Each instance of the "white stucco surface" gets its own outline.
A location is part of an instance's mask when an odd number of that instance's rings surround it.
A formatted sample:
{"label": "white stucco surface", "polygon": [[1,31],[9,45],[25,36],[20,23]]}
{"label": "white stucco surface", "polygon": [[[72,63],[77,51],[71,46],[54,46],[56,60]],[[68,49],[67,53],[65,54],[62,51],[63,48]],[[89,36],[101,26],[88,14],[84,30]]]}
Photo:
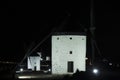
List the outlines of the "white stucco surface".
{"label": "white stucco surface", "polygon": [[52,38],[52,74],[67,74],[69,73],[67,67],[68,69],[68,61],[73,61],[73,74],[78,68],[81,71],[85,71],[86,69],[86,60],[85,62],[86,54],[86,36],[76,35],[53,35]]}
{"label": "white stucco surface", "polygon": [[27,62],[28,67],[27,65],[28,69],[33,69],[31,70],[35,71],[35,67],[36,67],[36,71],[40,71],[40,59],[42,59],[38,56],[32,56],[28,57],[28,62],[27,60],[28,64]]}

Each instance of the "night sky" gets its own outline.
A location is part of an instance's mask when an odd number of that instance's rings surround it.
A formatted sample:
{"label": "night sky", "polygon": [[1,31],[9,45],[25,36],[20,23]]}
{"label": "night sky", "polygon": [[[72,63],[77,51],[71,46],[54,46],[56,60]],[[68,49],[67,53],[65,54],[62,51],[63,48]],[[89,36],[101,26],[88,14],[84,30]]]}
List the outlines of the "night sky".
{"label": "night sky", "polygon": [[[23,57],[27,49],[33,41],[35,45],[38,43],[47,35],[54,29],[59,29],[59,31],[79,32],[82,28],[80,27],[85,26],[83,27],[88,28],[90,25],[90,4],[91,3],[86,0],[83,1],[77,2],[76,3],[70,2],[47,2],[27,1],[19,1],[21,2],[12,1],[4,2],[7,3],[1,7],[3,8],[0,8],[0,14],[1,12],[0,19],[1,19],[0,26],[0,60],[8,61],[17,61],[19,62]],[[120,15],[119,6],[118,2],[108,2],[103,0],[99,0],[99,1],[94,2],[94,17],[96,30],[95,31],[95,36],[97,44],[103,56],[104,57],[114,62],[116,62],[120,63],[120,58],[119,60],[120,54],[119,47],[120,41],[119,36],[120,30],[119,32],[120,20]],[[46,45],[44,42],[44,46]]]}

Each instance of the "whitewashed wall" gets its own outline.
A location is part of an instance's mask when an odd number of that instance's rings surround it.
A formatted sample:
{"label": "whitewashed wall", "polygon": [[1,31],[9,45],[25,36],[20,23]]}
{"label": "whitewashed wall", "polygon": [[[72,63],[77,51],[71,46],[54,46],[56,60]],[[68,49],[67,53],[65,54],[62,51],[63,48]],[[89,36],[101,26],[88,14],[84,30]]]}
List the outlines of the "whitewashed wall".
{"label": "whitewashed wall", "polygon": [[[81,71],[85,71],[86,69],[86,60],[85,62],[86,54],[86,36],[76,35],[53,35],[52,38],[52,74],[68,74],[67,68],[68,64],[67,66],[68,61],[73,61],[74,63],[74,73],[78,68]],[[70,51],[72,51],[72,54],[70,54]]]}
{"label": "whitewashed wall", "polygon": [[34,72],[34,68],[36,65],[36,71],[40,71],[40,59],[42,59],[38,56],[32,56],[28,57],[28,69],[32,69]]}

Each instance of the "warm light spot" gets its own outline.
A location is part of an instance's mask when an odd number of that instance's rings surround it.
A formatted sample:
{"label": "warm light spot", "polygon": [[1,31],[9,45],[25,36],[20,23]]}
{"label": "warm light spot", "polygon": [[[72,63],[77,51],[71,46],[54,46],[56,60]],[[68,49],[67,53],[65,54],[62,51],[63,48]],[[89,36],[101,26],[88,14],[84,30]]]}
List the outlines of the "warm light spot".
{"label": "warm light spot", "polygon": [[20,76],[17,78],[22,79],[27,79],[32,77],[29,76]]}

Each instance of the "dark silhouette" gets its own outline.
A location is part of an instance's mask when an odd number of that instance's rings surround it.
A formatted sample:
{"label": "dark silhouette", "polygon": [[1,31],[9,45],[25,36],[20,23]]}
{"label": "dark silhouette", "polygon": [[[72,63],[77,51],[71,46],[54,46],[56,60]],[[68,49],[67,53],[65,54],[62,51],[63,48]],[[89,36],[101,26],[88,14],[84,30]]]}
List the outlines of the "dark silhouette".
{"label": "dark silhouette", "polygon": [[77,70],[76,73],[73,74],[71,79],[74,80],[89,80],[89,78],[86,72],[81,71]]}
{"label": "dark silhouette", "polygon": [[90,80],[90,78],[87,73],[87,72],[80,71],[77,69],[75,73],[71,76],[68,75],[64,76],[62,80]]}

